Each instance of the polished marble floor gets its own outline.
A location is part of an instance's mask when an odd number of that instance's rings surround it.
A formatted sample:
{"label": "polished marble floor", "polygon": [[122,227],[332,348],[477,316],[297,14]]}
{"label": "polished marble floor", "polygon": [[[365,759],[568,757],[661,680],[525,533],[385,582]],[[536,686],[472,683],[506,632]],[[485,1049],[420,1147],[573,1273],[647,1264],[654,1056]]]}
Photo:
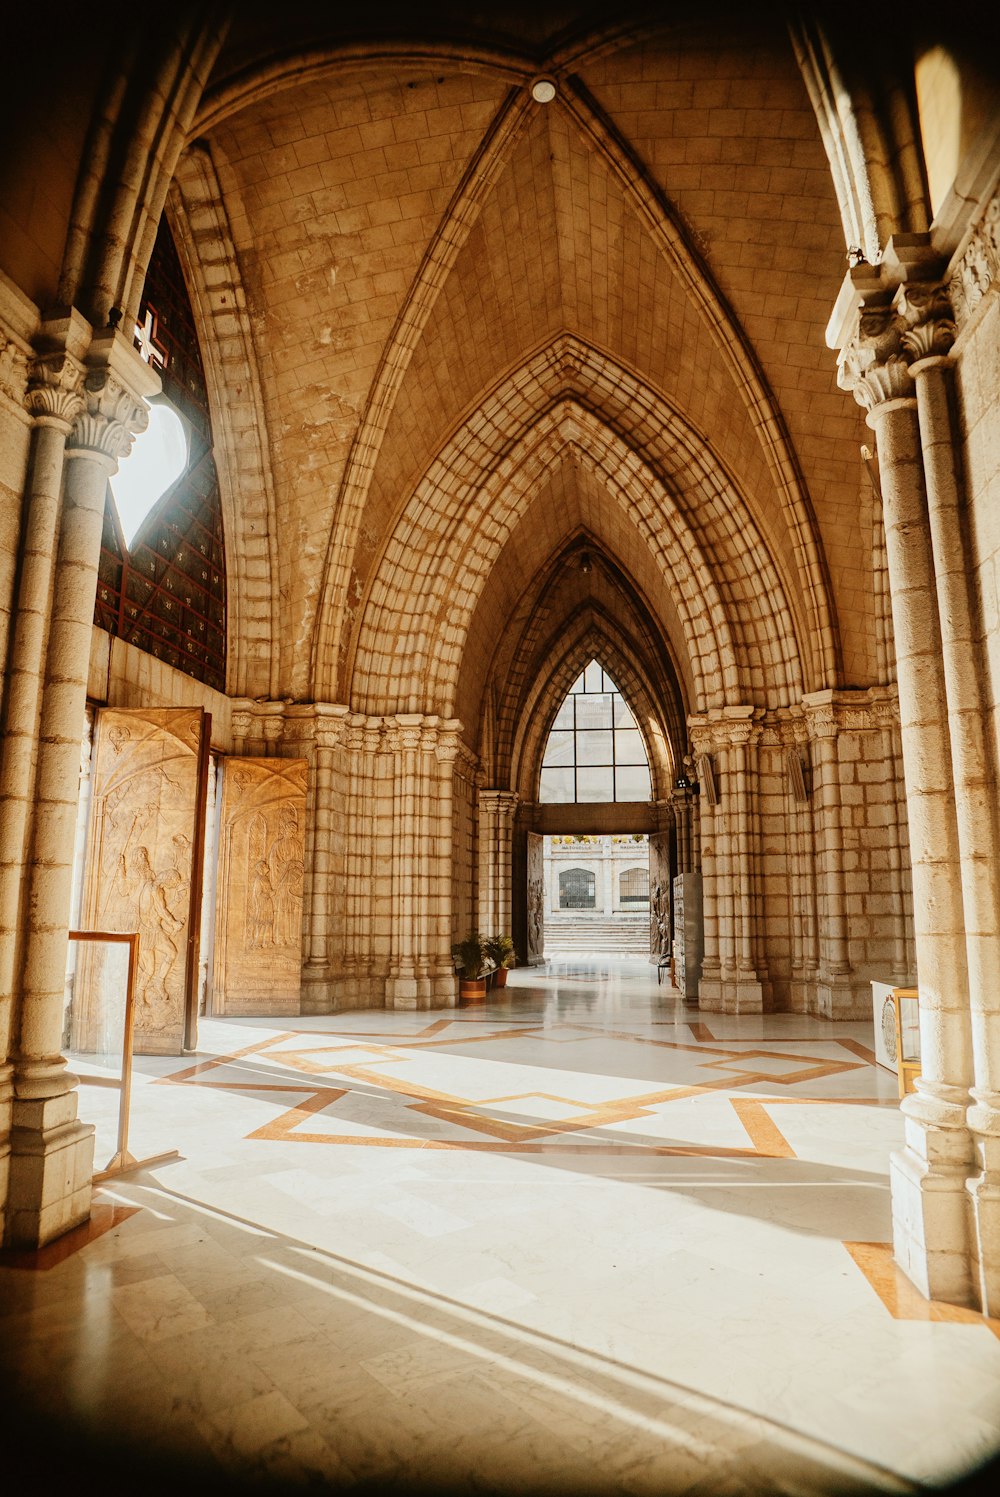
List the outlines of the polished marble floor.
{"label": "polished marble floor", "polygon": [[[202,1020],[197,1057],[137,1060],[130,1148],[139,1158],[176,1148],[179,1159],[105,1182],[86,1244],[0,1267],[0,1346],[21,1393],[23,1455],[34,1473],[36,1430],[47,1428],[111,1477],[125,1455],[158,1472],[215,1491],[277,1485],[475,1492],[776,1493],[908,1492],[950,1484],[1000,1451],[1000,1323],[923,1300],[891,1266],[887,1158],[902,1137],[894,1077],[873,1065],[870,1024],[831,1024],[803,1016],[724,1017],[693,1012],[639,960],[575,956],[517,973],[485,1006],[422,1014],[361,1012],[283,1022]],[[81,1112],[98,1126],[98,1166],[114,1152],[115,1091],[82,1059]]]}

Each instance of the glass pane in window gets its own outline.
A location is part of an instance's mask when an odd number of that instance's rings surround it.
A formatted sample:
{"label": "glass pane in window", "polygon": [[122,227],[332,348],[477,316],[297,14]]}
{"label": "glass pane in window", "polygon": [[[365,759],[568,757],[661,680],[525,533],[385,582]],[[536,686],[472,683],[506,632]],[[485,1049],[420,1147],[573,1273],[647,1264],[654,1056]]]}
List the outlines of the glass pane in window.
{"label": "glass pane in window", "polygon": [[649,888],[649,880],[648,867],[637,866],[624,870],[619,877],[620,903],[624,906],[648,906]]}
{"label": "glass pane in window", "polygon": [[622,765],[645,765],[647,761],[644,747],[641,736],[637,729],[616,729],[614,735],[616,763]]}
{"label": "glass pane in window", "polygon": [[593,660],[584,670],[585,690],[589,692],[600,692],[604,689],[602,683],[603,677],[602,668]]}
{"label": "glass pane in window", "polygon": [[571,693],[580,693],[584,691],[585,687],[585,678],[584,673],[581,673],[570,689]]}
{"label": "glass pane in window", "polygon": [[574,735],[572,731],[552,731],[549,736],[546,747],[543,763],[544,767],[572,765],[574,758]]}
{"label": "glass pane in window", "polygon": [[574,724],[574,705],[572,695],[565,699],[556,716],[553,726],[557,729],[572,729]]}
{"label": "glass pane in window", "polygon": [[629,728],[635,726],[635,718],[622,697],[618,695],[613,699],[614,721],[614,727]]}
{"label": "glass pane in window", "polygon": [[589,731],[576,733],[577,763],[581,765],[608,765],[612,764],[613,742],[613,734],[609,731]]}
{"label": "glass pane in window", "polygon": [[596,902],[596,877],[592,871],[584,868],[570,868],[559,873],[559,908],[594,909]]}
{"label": "glass pane in window", "polygon": [[646,766],[619,767],[615,772],[616,786],[615,799],[621,801],[649,801],[651,794],[651,786],[649,773]]}
{"label": "glass pane in window", "polygon": [[588,696],[578,697],[576,707],[576,720],[577,728],[611,728],[613,718],[611,697],[607,695]]}
{"label": "glass pane in window", "polygon": [[543,768],[540,778],[539,801],[553,803],[573,802],[574,798],[574,771],[572,767],[566,768]]}
{"label": "glass pane in window", "polygon": [[609,767],[584,767],[577,770],[577,801],[582,802],[609,802],[614,799],[613,770]]}

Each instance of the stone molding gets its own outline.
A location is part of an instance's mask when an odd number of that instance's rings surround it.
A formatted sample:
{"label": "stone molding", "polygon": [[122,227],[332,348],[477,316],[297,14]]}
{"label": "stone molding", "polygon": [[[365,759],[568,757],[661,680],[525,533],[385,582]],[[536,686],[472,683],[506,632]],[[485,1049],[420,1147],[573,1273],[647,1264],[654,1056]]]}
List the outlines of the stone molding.
{"label": "stone molding", "polygon": [[16,409],[23,409],[26,397],[29,358],[26,349],[17,341],[0,329],[0,396],[4,397]]}
{"label": "stone molding", "polygon": [[996,195],[990,202],[973,230],[972,235],[948,282],[949,291],[958,323],[963,324],[974,314],[989,291],[1000,279],[1000,195]]}
{"label": "stone molding", "polygon": [[515,791],[492,788],[480,788],[478,799],[478,805],[480,813],[485,813],[512,820],[516,814],[517,807],[520,801],[520,794]]}
{"label": "stone molding", "polygon": [[688,730],[693,753],[696,757],[717,752],[727,747],[745,744],[755,744],[760,740],[763,709],[748,706],[718,708],[700,716],[691,716],[688,720]]}
{"label": "stone molding", "polygon": [[347,752],[369,754],[406,752],[433,753],[441,764],[464,759],[471,765],[479,764],[461,742],[462,724],[456,719],[444,719],[437,715],[403,714],[386,717],[353,712],[347,705],[332,703],[298,703],[287,700],[235,700],[230,715],[233,737],[246,743],[265,745],[273,754],[281,745],[298,748],[310,745],[324,749],[344,748]]}
{"label": "stone molding", "polygon": [[809,738],[813,740],[837,736],[842,732],[878,732],[899,726],[899,711],[898,696],[894,687],[876,687],[863,692],[827,690],[806,695],[801,703]]}

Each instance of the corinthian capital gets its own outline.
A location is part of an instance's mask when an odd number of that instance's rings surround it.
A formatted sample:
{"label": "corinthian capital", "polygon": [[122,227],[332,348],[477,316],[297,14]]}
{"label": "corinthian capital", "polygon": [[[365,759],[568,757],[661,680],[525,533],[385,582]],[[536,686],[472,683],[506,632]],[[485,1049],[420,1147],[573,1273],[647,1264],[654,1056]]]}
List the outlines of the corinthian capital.
{"label": "corinthian capital", "polygon": [[116,465],[129,454],[135,437],[147,428],[149,411],[145,401],[137,397],[108,370],[91,370],[85,378],[82,407],[76,419],[67,445],[70,450],[95,452],[109,458]]}
{"label": "corinthian capital", "polygon": [[135,437],[147,428],[149,411],[146,399],[160,391],[159,377],[141,358],[121,332],[108,328],[94,338],[87,355],[83,394],[84,403],[67,444],[68,451],[98,453],[115,464],[128,455]]}
{"label": "corinthian capital", "polygon": [[906,325],[901,334],[901,343],[906,354],[913,363],[923,358],[947,355],[955,339],[956,327],[948,288],[943,282],[903,284],[897,297],[898,309]]}
{"label": "corinthian capital", "polygon": [[33,359],[27,373],[27,390],[24,397],[26,407],[39,425],[52,425],[69,432],[83,408],[83,365],[64,351],[43,354]]}
{"label": "corinthian capital", "polygon": [[838,364],[837,382],[840,388],[851,392],[858,404],[868,411],[889,400],[913,396],[912,380],[909,374],[909,359],[903,341],[906,321],[892,306],[880,305],[861,307],[854,335],[843,348]]}

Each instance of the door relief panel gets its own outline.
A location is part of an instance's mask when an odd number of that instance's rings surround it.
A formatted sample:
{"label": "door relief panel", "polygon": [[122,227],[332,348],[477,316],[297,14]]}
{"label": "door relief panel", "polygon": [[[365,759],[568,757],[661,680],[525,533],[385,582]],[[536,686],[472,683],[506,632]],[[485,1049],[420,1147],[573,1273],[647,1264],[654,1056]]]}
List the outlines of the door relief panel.
{"label": "door relief panel", "polygon": [[[97,714],[93,768],[93,787],[81,910],[82,928],[123,933],[138,931],[140,939],[134,1039],[137,1054],[179,1054],[183,1050],[188,965],[191,958],[191,898],[193,878],[201,874],[201,853],[195,846],[201,740],[205,719],[201,709],[100,710]],[[102,996],[97,992],[94,959],[84,948],[78,961],[71,1029],[73,1049],[92,1050]]]}
{"label": "door relief panel", "polygon": [[217,1015],[298,1014],[300,1001],[306,785],[306,760],[229,758],[221,760],[222,776],[212,1009]]}

